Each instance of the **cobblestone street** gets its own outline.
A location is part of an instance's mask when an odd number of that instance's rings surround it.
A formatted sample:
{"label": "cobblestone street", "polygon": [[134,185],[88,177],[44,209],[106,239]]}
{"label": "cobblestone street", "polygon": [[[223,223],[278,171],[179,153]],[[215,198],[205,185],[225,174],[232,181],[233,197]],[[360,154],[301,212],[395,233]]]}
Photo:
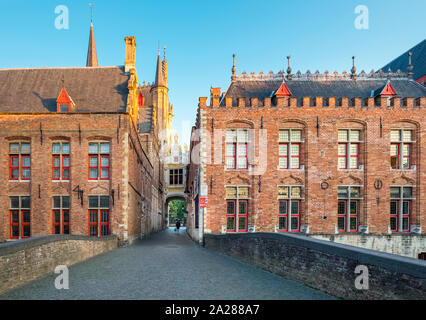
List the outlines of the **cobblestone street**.
{"label": "cobblestone street", "polygon": [[134,245],[118,249],[69,267],[69,290],[56,290],[54,284],[56,273],[34,281],[0,296],[0,299],[158,299],[164,300],[201,299],[209,300],[214,299],[223,300],[254,299],[333,299],[326,294],[303,285],[297,282],[288,280],[216,252],[201,247],[191,241],[183,229],[178,233],[170,229],[164,232],[158,233],[143,241],[137,241]]}

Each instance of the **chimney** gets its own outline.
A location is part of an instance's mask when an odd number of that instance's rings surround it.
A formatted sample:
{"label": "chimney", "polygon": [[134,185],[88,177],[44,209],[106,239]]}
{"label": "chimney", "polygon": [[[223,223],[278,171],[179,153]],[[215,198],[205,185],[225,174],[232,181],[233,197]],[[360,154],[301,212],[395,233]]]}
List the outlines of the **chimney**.
{"label": "chimney", "polygon": [[136,69],[135,61],[136,45],[136,41],[134,36],[128,36],[130,37],[125,37],[125,42],[126,46],[125,53],[125,72],[129,72],[132,69]]}

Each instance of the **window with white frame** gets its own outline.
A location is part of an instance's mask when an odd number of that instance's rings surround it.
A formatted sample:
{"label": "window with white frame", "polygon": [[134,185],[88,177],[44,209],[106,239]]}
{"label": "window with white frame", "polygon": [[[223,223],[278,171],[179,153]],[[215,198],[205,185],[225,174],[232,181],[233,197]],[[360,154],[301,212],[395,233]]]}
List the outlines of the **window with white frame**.
{"label": "window with white frame", "polygon": [[411,216],[413,201],[413,187],[397,186],[392,186],[390,189],[390,228],[392,232],[410,232]]}
{"label": "window with white frame", "polygon": [[338,186],[338,202],[337,223],[339,232],[358,232],[359,220],[360,207],[361,195],[361,187],[355,186]]}
{"label": "window with white frame", "polygon": [[247,232],[248,228],[248,210],[249,188],[242,186],[232,186],[230,187],[226,187],[226,222],[227,226],[226,228],[227,232]]}
{"label": "window with white frame", "polygon": [[10,196],[9,199],[10,221],[10,239],[18,239],[27,238],[31,236],[31,211],[30,196]]}
{"label": "window with white frame", "polygon": [[301,155],[302,134],[302,130],[298,129],[280,129],[279,132],[279,169],[300,169],[301,165],[300,155]]}
{"label": "window with white frame", "polygon": [[393,129],[390,133],[391,146],[390,147],[390,161],[392,169],[410,169],[412,166],[412,151],[414,142],[413,139],[413,130],[397,129]]}
{"label": "window with white frame", "polygon": [[52,201],[52,228],[53,234],[70,234],[70,200],[69,196],[53,196]]}
{"label": "window with white frame", "polygon": [[226,169],[248,169],[248,159],[247,155],[248,137],[248,129],[228,129],[226,132]]}
{"label": "window with white frame", "polygon": [[278,189],[278,232],[300,232],[300,217],[302,194],[302,186],[279,186]]}
{"label": "window with white frame", "polygon": [[355,129],[338,129],[338,169],[360,169],[359,156],[360,154],[361,130]]}

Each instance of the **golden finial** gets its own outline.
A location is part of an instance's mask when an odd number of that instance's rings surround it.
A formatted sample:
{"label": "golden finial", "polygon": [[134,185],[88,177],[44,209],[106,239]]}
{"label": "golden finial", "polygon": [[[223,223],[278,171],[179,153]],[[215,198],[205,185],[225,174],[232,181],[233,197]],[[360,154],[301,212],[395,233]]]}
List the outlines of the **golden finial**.
{"label": "golden finial", "polygon": [[91,3],[89,3],[89,4],[91,11],[91,22],[93,22],[93,9],[94,5]]}
{"label": "golden finial", "polygon": [[62,78],[62,86],[64,87],[65,82],[65,78],[63,73]]}
{"label": "golden finial", "polygon": [[166,46],[163,47],[164,53],[164,60],[166,60]]}

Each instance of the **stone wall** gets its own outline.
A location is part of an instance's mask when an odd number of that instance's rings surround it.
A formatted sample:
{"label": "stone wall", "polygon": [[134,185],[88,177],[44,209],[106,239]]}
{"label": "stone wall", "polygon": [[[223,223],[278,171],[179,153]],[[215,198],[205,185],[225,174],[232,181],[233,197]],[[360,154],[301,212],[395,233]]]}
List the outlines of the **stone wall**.
{"label": "stone wall", "polygon": [[381,235],[373,234],[352,234],[344,233],[346,234],[326,235],[311,235],[315,238],[358,247],[386,252],[388,253],[401,255],[417,259],[420,253],[426,252],[426,235],[404,234]]}
{"label": "stone wall", "polygon": [[41,277],[53,272],[57,265],[62,265],[69,266],[113,249],[118,248],[118,240],[116,236],[111,236],[99,238],[81,236],[61,235],[55,235],[53,236],[43,236],[12,242],[4,243],[0,244],[0,293]]}
{"label": "stone wall", "polygon": [[[295,280],[338,297],[346,299],[426,299],[426,261],[418,260],[365,249],[348,246],[311,238],[302,235],[267,233],[249,233],[245,234],[205,235],[205,246],[210,249],[216,250],[251,264],[289,279]],[[358,290],[355,286],[355,278],[361,274],[355,274],[355,268],[359,265],[367,266],[369,275],[369,290]]]}

